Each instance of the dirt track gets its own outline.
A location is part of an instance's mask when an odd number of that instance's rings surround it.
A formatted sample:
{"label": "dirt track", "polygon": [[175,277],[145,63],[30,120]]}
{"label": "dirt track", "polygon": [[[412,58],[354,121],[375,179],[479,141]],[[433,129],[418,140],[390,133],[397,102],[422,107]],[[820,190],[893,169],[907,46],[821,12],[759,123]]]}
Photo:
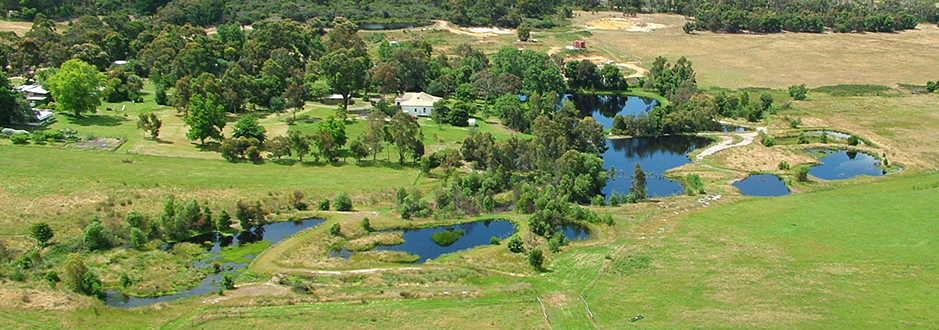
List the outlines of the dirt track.
{"label": "dirt track", "polygon": [[[719,144],[709,147],[696,155],[696,161],[702,161],[705,156],[708,156],[723,150],[735,147],[745,146],[751,144],[760,131],[765,131],[766,127],[758,127],[757,132],[743,133],[732,133],[720,136],[722,140]],[[733,144],[733,136],[738,136],[743,139],[740,143]]]}

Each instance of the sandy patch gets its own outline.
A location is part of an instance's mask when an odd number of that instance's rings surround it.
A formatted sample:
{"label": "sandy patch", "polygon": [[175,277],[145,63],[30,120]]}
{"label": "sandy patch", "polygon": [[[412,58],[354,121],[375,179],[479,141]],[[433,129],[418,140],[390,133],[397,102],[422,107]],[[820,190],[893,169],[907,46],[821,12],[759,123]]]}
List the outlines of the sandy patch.
{"label": "sandy patch", "polygon": [[585,27],[589,29],[612,30],[619,30],[631,32],[652,32],[657,29],[661,29],[667,27],[667,26],[663,24],[647,22],[634,18],[625,18],[607,17],[585,23]]}
{"label": "sandy patch", "polygon": [[573,56],[565,58],[565,62],[587,60],[599,66],[610,64],[629,70],[626,72],[633,72],[625,78],[632,78],[643,77],[649,71],[645,68],[641,67],[639,62],[635,61],[621,62],[617,62],[606,57],[602,56]]}
{"label": "sandy patch", "polygon": [[459,27],[443,20],[436,20],[436,27],[447,30],[449,32],[454,34],[471,36],[479,38],[494,37],[501,35],[508,35],[515,34],[517,30],[509,29],[504,29],[496,27]]}

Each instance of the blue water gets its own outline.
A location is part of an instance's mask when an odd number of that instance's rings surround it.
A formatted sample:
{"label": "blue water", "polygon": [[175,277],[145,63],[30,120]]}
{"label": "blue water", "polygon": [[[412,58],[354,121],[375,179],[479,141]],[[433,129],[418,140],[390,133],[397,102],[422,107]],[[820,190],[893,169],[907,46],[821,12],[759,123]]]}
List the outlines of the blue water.
{"label": "blue water", "polygon": [[851,178],[862,175],[879,177],[884,175],[883,170],[877,167],[881,162],[872,156],[862,153],[845,151],[821,150],[813,150],[810,152],[822,152],[827,155],[818,160],[823,164],[810,167],[809,174],[815,177],[826,180],[838,180]]}
{"label": "blue water", "polygon": [[562,99],[573,101],[575,106],[581,113],[584,117],[591,116],[606,129],[612,128],[612,124],[617,113],[624,116],[631,115],[637,116],[642,113],[648,113],[659,103],[653,99],[651,99],[629,96],[608,96],[594,95],[566,94]]}
{"label": "blue water", "polygon": [[608,150],[601,155],[604,161],[604,169],[615,169],[615,175],[609,179],[602,192],[608,198],[614,190],[622,194],[628,194],[633,176],[635,163],[639,163],[642,170],[646,173],[647,189],[647,195],[651,197],[663,197],[684,193],[684,188],[679,182],[664,177],[663,172],[692,162],[686,155],[695,149],[707,146],[711,141],[707,138],[695,136],[662,136],[664,137],[646,138],[616,139],[607,141]]}
{"label": "blue water", "polygon": [[[214,243],[205,252],[211,256],[197,262],[192,266],[197,268],[206,267],[211,267],[212,262],[220,258],[220,251],[225,247],[232,246],[236,247],[246,244],[261,241],[270,241],[272,245],[284,240],[287,236],[292,235],[302,230],[319,225],[326,220],[320,219],[306,219],[301,221],[280,222],[254,227],[249,230],[233,236],[225,236],[214,233],[205,234],[186,240],[192,243],[201,244],[206,241]],[[224,274],[228,273],[233,274],[237,270],[245,268],[248,263],[238,263],[226,262],[221,264],[222,271],[217,274],[211,273],[202,280],[199,285],[193,288],[176,294],[157,297],[142,298],[127,296],[116,290],[108,291],[105,301],[105,305],[121,308],[130,308],[149,305],[181,298],[203,295],[216,292]],[[254,259],[249,254],[246,259]]]}
{"label": "blue water", "polygon": [[590,233],[589,228],[573,225],[565,225],[561,227],[561,232],[565,235],[567,239],[572,241],[577,240],[584,240],[590,238]]}
{"label": "blue water", "polygon": [[[418,265],[428,260],[435,259],[444,254],[465,250],[484,245],[490,245],[490,239],[495,236],[501,241],[511,236],[515,231],[515,227],[512,222],[504,220],[495,220],[493,221],[484,221],[419,229],[389,230],[385,232],[403,232],[404,243],[390,246],[379,246],[374,249],[376,250],[405,252],[419,256]],[[463,230],[464,234],[459,239],[449,246],[441,246],[430,239],[431,234],[449,230]],[[331,256],[348,259],[353,253],[343,248],[339,251],[331,252]]]}
{"label": "blue water", "polygon": [[783,180],[771,174],[760,174],[756,175],[751,175],[744,179],[733,184],[734,187],[738,188],[741,194],[749,196],[775,197],[787,195],[791,192],[790,191]]}

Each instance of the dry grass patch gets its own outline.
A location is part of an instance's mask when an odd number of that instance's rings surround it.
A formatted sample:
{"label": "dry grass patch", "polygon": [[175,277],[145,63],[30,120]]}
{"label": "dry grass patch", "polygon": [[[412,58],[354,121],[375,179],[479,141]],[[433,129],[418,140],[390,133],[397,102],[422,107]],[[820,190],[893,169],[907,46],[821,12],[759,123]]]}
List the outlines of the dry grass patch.
{"label": "dry grass patch", "polygon": [[349,240],[345,245],[346,249],[353,251],[365,251],[370,250],[379,245],[393,245],[402,244],[404,241],[402,232],[381,232]]}
{"label": "dry grass patch", "polygon": [[[846,34],[824,33],[730,34],[703,32],[685,34],[681,29],[686,20],[678,15],[642,14],[631,20],[650,24],[661,24],[666,27],[648,33],[595,29],[591,30],[592,36],[586,38],[588,48],[608,51],[617,57],[635,57],[648,66],[658,56],[662,55],[673,59],[683,55],[694,63],[699,83],[705,86],[717,86],[736,88],[753,86],[779,88],[804,83],[811,87],[841,84],[872,84],[892,86],[898,83],[921,83],[935,79],[934,63],[939,59],[939,54],[932,51],[932,45],[939,43],[939,30],[933,25],[920,25],[919,29],[897,33],[878,33]],[[602,12],[597,15],[578,11],[574,21],[574,26],[586,26],[590,21],[620,17],[620,13]]]}

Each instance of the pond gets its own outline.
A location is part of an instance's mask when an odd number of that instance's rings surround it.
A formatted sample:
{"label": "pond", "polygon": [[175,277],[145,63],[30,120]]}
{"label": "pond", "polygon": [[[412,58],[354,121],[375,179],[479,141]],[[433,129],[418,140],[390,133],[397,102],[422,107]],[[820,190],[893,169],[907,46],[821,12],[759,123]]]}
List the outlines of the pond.
{"label": "pond", "polygon": [[[247,231],[231,236],[227,236],[211,233],[194,237],[186,241],[193,243],[200,244],[204,242],[212,242],[212,246],[207,246],[206,252],[209,256],[193,264],[193,268],[212,267],[212,262],[223,258],[222,249],[228,247],[240,247],[246,244],[267,241],[273,245],[302,230],[316,226],[324,222],[324,219],[305,219],[303,220],[273,223],[261,226],[257,226]],[[116,290],[108,290],[105,301],[105,305],[121,308],[131,308],[163,302],[175,299],[203,295],[216,292],[224,274],[226,273],[233,274],[237,271],[245,268],[254,255],[248,254],[239,260],[231,262],[220,262],[222,271],[216,274],[211,272],[194,288],[175,294],[156,297],[149,297],[145,298],[128,296]]]}
{"label": "pond", "polygon": [[[480,246],[489,245],[491,237],[496,237],[501,241],[511,236],[515,231],[514,223],[504,220],[491,220],[460,224],[417,229],[388,230],[384,232],[403,232],[404,243],[396,245],[384,246],[378,246],[374,250],[406,252],[420,257],[416,263],[420,264],[445,254],[469,249]],[[446,232],[447,231],[463,231],[462,235],[454,241],[443,245],[432,240],[431,236],[436,233]],[[331,252],[331,256],[348,259],[354,254],[343,247],[340,251]]]}
{"label": "pond", "polygon": [[733,183],[733,186],[737,188],[742,195],[750,196],[773,197],[788,195],[790,191],[783,180],[775,175],[767,174],[749,175],[746,179]]}
{"label": "pond", "polygon": [[561,226],[560,231],[565,235],[567,239],[573,241],[580,240],[584,240],[590,238],[591,236],[589,228],[585,226],[574,224],[570,224]]}
{"label": "pond", "polygon": [[[634,167],[637,162],[646,173],[648,197],[662,197],[684,193],[684,187],[677,181],[666,178],[663,174],[667,170],[687,164],[692,161],[686,156],[691,151],[709,145],[712,140],[696,136],[664,136],[622,139],[612,139],[607,141],[608,150],[601,155],[604,161],[604,168],[616,170],[601,192],[609,198],[613,191],[626,195],[632,182]],[[610,129],[615,115],[636,115],[650,111],[659,103],[652,99],[638,97],[585,95],[565,95],[564,99],[572,101],[584,116],[591,116],[606,129]]]}
{"label": "pond", "polygon": [[841,139],[847,139],[852,135],[835,131],[813,130],[804,132],[808,135],[821,135],[824,133],[828,135],[829,137]]}
{"label": "pond", "polygon": [[879,177],[884,175],[884,170],[878,167],[881,163],[879,160],[868,154],[850,151],[838,150],[809,150],[810,153],[821,153],[825,155],[819,159],[821,165],[812,166],[808,173],[815,177],[826,180],[836,180],[847,179],[862,175]]}

